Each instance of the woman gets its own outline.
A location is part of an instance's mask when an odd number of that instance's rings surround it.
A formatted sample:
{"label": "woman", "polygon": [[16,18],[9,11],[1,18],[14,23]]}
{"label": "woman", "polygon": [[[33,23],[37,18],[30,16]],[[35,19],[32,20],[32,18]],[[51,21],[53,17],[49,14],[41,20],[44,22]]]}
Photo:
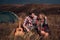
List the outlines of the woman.
{"label": "woman", "polygon": [[49,34],[49,30],[47,21],[47,17],[42,13],[40,13],[38,17],[37,22],[38,30],[41,32],[39,33],[45,37],[43,38],[47,38]]}

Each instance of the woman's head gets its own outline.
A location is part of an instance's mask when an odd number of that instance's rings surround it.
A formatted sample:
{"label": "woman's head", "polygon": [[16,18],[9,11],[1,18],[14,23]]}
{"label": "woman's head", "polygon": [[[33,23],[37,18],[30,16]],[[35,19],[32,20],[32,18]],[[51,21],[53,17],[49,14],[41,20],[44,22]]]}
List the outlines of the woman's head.
{"label": "woman's head", "polygon": [[43,19],[45,16],[43,13],[40,13],[39,16],[39,18]]}
{"label": "woman's head", "polygon": [[44,13],[42,12],[38,15],[38,19],[39,18],[41,22],[44,22],[45,17],[46,17]]}

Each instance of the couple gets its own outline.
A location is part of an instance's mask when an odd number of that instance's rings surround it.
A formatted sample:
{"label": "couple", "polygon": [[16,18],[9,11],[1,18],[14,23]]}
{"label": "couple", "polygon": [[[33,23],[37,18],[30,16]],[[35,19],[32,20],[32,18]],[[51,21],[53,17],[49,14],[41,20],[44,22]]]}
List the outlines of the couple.
{"label": "couple", "polygon": [[36,13],[33,12],[28,14],[30,15],[26,17],[24,21],[23,26],[27,31],[28,32],[29,32],[33,29],[36,29],[38,34],[41,35],[45,36],[43,37],[46,38],[47,38],[49,34],[49,31],[47,30],[49,30],[47,21],[47,17],[42,13],[44,12],[39,13],[37,17]]}

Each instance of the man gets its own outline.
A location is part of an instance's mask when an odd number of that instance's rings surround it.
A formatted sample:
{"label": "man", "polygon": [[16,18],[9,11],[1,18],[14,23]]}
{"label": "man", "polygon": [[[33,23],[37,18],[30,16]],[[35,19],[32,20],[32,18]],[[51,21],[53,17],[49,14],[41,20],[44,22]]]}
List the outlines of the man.
{"label": "man", "polygon": [[26,17],[24,21],[23,26],[27,31],[28,32],[30,32],[33,28],[34,30],[34,27],[37,17],[34,12],[28,14],[30,15]]}

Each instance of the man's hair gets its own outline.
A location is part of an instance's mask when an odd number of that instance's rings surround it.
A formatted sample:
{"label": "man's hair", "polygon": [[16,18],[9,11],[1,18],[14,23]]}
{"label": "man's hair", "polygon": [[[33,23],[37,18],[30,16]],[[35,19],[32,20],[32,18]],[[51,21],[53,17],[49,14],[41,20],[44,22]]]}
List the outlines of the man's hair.
{"label": "man's hair", "polygon": [[33,13],[29,12],[29,16],[30,15]]}
{"label": "man's hair", "polygon": [[33,12],[36,16],[38,13],[34,10],[31,12],[29,12],[29,14],[30,16]]}

